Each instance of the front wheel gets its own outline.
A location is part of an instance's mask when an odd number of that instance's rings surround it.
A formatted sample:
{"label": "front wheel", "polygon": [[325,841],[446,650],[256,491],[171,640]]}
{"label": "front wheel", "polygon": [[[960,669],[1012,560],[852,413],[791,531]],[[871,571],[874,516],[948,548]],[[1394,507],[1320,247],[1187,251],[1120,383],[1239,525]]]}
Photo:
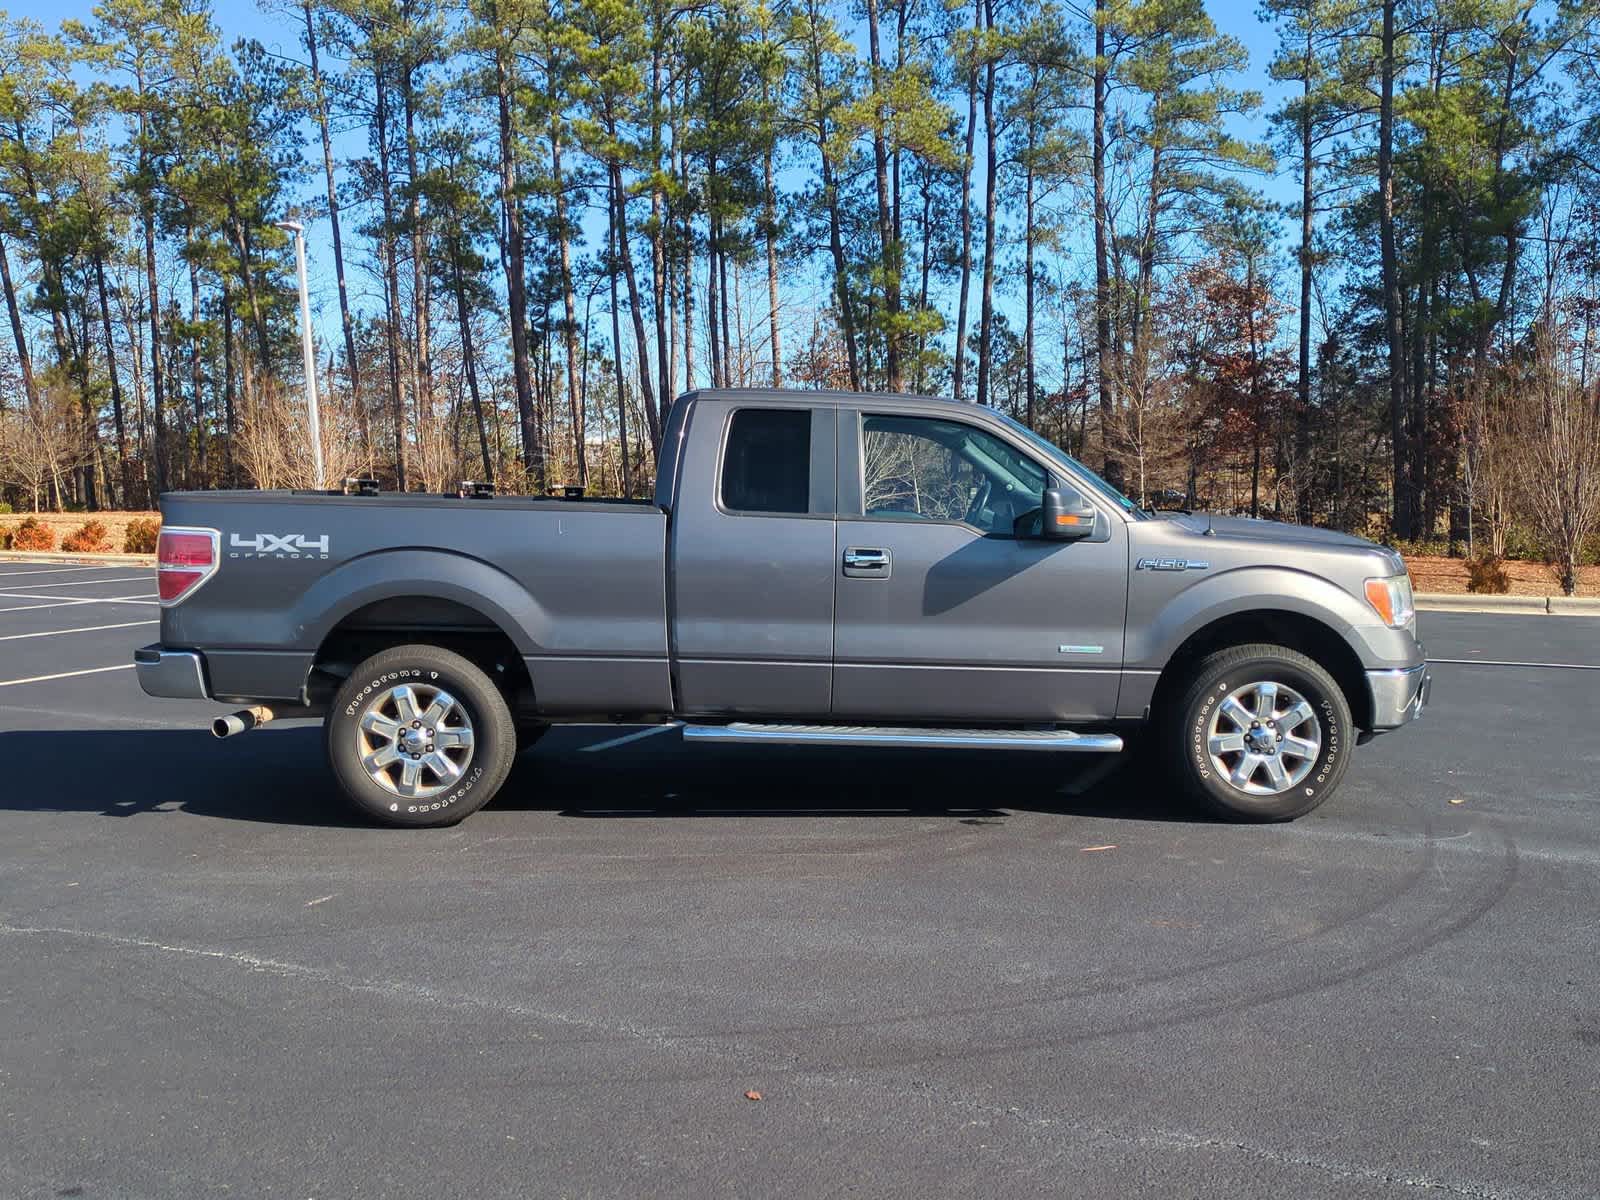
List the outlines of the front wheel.
{"label": "front wheel", "polygon": [[1286,647],[1256,643],[1220,651],[1203,659],[1170,713],[1165,741],[1175,749],[1176,776],[1187,791],[1213,812],[1235,821],[1287,821],[1311,811],[1331,794],[1344,776],[1353,740],[1348,702],[1335,680],[1315,660]]}
{"label": "front wheel", "polygon": [[325,725],[325,748],[332,770],[354,805],[364,814],[386,824],[413,827],[451,825],[485,805],[503,783],[517,753],[517,732],[505,698],[485,673],[464,657],[432,645],[405,645],[382,651],[359,664],[337,693]]}

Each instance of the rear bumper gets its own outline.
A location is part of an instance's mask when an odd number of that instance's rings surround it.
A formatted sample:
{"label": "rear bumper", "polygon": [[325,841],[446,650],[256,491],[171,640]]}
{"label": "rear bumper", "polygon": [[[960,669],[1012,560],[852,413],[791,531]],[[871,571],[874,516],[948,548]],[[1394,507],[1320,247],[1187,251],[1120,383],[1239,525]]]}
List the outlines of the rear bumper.
{"label": "rear bumper", "polygon": [[1418,718],[1429,701],[1431,692],[1431,674],[1424,663],[1412,668],[1368,671],[1366,675],[1371,701],[1371,732],[1378,732],[1395,729]]}
{"label": "rear bumper", "polygon": [[204,659],[198,652],[164,649],[159,643],[135,650],[134,659],[138,680],[144,692],[153,697],[188,699],[208,699]]}

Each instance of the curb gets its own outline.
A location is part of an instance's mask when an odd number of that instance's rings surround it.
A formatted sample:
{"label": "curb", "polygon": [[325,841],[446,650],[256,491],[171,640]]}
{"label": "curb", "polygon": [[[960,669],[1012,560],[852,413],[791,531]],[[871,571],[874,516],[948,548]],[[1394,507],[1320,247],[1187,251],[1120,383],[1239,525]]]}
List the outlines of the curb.
{"label": "curb", "polygon": [[84,564],[112,566],[143,566],[152,567],[156,565],[155,554],[101,553],[80,553],[49,551],[23,551],[7,550],[0,552],[0,561]]}
{"label": "curb", "polygon": [[1600,598],[1553,596],[1528,596],[1418,593],[1414,598],[1417,611],[1495,613],[1533,615],[1600,616]]}

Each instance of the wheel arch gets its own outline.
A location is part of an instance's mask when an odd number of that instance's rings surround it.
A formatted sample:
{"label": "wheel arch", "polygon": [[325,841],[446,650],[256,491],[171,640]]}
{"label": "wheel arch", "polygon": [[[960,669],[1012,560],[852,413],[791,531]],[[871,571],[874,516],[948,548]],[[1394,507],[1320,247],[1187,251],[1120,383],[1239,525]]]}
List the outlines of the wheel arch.
{"label": "wheel arch", "polygon": [[1161,712],[1192,677],[1195,665],[1209,654],[1234,646],[1260,642],[1278,644],[1307,655],[1330,673],[1343,692],[1357,729],[1371,728],[1372,704],[1362,661],[1347,639],[1331,625],[1303,613],[1280,609],[1253,609],[1221,615],[1189,634],[1172,655],[1161,672],[1152,697],[1151,712]]}
{"label": "wheel arch", "polygon": [[477,664],[513,698],[526,689],[530,703],[532,683],[526,661],[549,623],[546,614],[527,590],[499,569],[467,556],[437,551],[398,551],[358,558],[318,581],[297,606],[296,620],[315,647],[307,683],[308,694],[331,691],[364,658],[393,646],[421,642],[451,650]]}

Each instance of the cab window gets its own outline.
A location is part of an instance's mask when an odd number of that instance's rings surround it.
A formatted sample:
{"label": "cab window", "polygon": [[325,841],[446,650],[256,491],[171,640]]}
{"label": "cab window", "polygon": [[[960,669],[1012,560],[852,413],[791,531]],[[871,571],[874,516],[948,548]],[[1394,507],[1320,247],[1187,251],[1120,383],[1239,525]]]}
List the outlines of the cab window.
{"label": "cab window", "polygon": [[863,468],[863,512],[868,519],[963,521],[988,535],[1015,536],[1018,520],[1037,510],[1049,477],[1045,469],[987,431],[960,422],[929,418],[866,414],[862,426]]}
{"label": "cab window", "polygon": [[751,409],[735,411],[730,423],[724,453],[721,478],[721,504],[726,510],[737,512],[803,514],[809,511],[812,413],[805,409]]}

